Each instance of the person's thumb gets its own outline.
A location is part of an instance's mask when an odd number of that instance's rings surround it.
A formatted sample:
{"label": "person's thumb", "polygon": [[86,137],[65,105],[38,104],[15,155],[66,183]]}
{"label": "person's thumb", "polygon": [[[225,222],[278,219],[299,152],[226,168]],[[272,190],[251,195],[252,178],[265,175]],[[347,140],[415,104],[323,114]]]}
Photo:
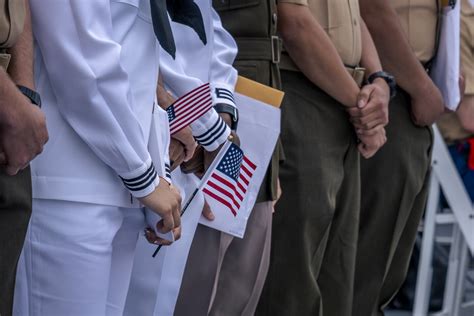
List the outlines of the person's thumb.
{"label": "person's thumb", "polygon": [[363,87],[360,92],[357,99],[357,107],[360,108],[364,108],[367,104],[369,102],[370,96],[374,88],[372,86],[368,85]]}
{"label": "person's thumb", "polygon": [[207,201],[205,201],[204,204],[202,212],[202,214],[207,220],[212,221],[216,218],[215,217]]}

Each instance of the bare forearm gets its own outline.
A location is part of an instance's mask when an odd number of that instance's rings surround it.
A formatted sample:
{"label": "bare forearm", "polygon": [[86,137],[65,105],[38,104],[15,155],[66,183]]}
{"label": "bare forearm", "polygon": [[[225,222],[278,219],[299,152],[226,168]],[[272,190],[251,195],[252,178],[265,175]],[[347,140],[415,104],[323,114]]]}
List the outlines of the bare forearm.
{"label": "bare forearm", "polygon": [[375,43],[384,68],[395,76],[399,85],[412,96],[417,92],[424,89],[426,85],[432,85],[432,82],[421,64],[417,59],[404,33],[397,14],[390,4],[390,1],[384,0],[360,0],[361,12],[363,18]]}
{"label": "bare forearm", "polygon": [[20,92],[12,81],[8,74],[0,66],[0,129],[6,126],[11,120],[12,113],[24,97]]}
{"label": "bare forearm", "polygon": [[18,41],[9,51],[12,56],[11,62],[9,68],[9,72],[10,76],[15,83],[29,88],[34,89],[33,60],[33,40],[29,4],[29,0],[23,0],[25,3],[26,12],[24,29]]}
{"label": "bare forearm", "polygon": [[[342,61],[336,49],[327,34],[324,30],[310,13],[307,7],[300,6],[292,4],[283,3],[278,5],[279,23],[279,31],[282,36],[287,50],[292,59],[310,81],[344,105],[350,107],[352,107],[356,105],[359,88],[355,82],[346,70]],[[299,17],[297,20],[295,16]]]}
{"label": "bare forearm", "polygon": [[379,56],[376,49],[375,45],[367,27],[364,21],[361,20],[362,45],[362,49],[361,66],[366,69],[366,78],[371,74],[382,70],[382,67]]}

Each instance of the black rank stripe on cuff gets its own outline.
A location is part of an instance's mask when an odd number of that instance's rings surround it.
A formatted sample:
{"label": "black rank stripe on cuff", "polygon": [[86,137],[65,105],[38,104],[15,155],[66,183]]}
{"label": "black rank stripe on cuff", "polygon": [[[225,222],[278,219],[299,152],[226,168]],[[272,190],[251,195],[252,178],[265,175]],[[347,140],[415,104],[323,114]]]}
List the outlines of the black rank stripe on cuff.
{"label": "black rank stripe on cuff", "polygon": [[227,125],[226,124],[223,120],[219,117],[215,124],[208,131],[201,135],[195,137],[195,138],[200,145],[204,146],[208,146],[219,139],[225,133]]}
{"label": "black rank stripe on cuff", "polygon": [[137,177],[131,179],[127,179],[120,177],[127,189],[134,192],[143,190],[144,189],[151,185],[155,180],[157,176],[157,173],[153,164],[154,163],[152,163],[145,173]]}
{"label": "black rank stripe on cuff", "polygon": [[229,90],[224,88],[215,88],[215,91],[217,98],[225,99],[230,101],[235,104],[235,101],[233,93]]}
{"label": "black rank stripe on cuff", "polygon": [[165,177],[169,180],[171,180],[171,170],[170,165],[165,163]]}

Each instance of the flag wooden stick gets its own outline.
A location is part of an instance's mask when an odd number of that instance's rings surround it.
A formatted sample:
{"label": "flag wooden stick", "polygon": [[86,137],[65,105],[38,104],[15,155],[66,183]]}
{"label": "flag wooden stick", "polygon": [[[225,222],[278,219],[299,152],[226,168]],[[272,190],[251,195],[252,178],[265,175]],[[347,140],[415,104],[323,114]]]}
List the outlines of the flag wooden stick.
{"label": "flag wooden stick", "polygon": [[[185,205],[182,210],[180,214],[181,218],[182,217],[193,200],[197,194],[199,190],[199,188],[196,188],[190,198]],[[153,258],[156,257],[156,256],[162,247],[164,245],[159,245],[155,251],[152,256]]]}

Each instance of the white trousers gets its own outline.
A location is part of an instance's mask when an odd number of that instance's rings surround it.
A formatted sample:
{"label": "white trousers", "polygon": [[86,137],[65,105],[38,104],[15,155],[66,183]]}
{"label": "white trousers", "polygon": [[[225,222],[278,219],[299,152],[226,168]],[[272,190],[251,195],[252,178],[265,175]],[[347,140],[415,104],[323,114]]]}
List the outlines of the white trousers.
{"label": "white trousers", "polygon": [[[133,270],[124,315],[129,316],[173,316],[177,298],[179,293],[188,255],[201,214],[204,202],[204,197],[202,193],[198,193],[188,207],[182,218],[182,234],[180,240],[176,241],[170,246],[163,247],[155,258],[151,256],[157,246],[149,244],[144,237],[138,239]],[[184,175],[178,170],[172,173],[173,183],[180,188],[183,199],[184,205],[188,198],[199,185],[200,180],[191,175]],[[198,314],[189,314],[193,316]]]}
{"label": "white trousers", "polygon": [[123,208],[111,206],[62,201],[34,199],[33,204],[33,212],[18,269],[15,293],[14,316],[85,316],[122,315],[130,279],[138,234],[144,230],[145,223],[142,209]]}

